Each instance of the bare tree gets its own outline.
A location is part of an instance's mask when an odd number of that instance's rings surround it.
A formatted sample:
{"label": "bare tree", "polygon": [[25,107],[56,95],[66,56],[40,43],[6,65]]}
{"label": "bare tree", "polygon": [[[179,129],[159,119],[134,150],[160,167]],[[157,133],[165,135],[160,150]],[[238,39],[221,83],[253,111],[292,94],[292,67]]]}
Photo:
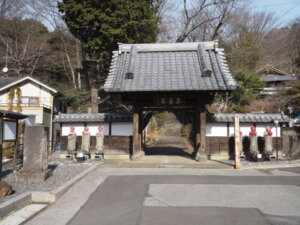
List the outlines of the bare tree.
{"label": "bare tree", "polygon": [[71,35],[61,15],[58,11],[57,6],[57,0],[38,0],[40,1],[32,0],[27,0],[27,8],[28,12],[32,17],[36,18],[40,21],[47,24],[49,28],[56,31],[60,39],[60,51],[62,55],[62,60],[61,62],[64,69],[66,75],[69,79],[75,89],[82,89],[81,78],[81,69],[82,67],[81,62],[82,58],[81,54],[80,41]]}
{"label": "bare tree", "polygon": [[183,10],[181,21],[181,30],[176,39],[176,42],[183,42],[188,38],[193,41],[198,40],[212,40],[218,37],[219,32],[232,12],[239,7],[242,0],[207,0],[189,1],[183,0]]}
{"label": "bare tree", "polygon": [[276,27],[272,29],[264,39],[264,44],[263,53],[261,61],[261,64],[271,64],[276,67],[288,73],[298,75],[300,74],[300,70],[295,63],[295,59],[299,56],[300,48],[300,19],[296,19],[288,25],[283,27]]}

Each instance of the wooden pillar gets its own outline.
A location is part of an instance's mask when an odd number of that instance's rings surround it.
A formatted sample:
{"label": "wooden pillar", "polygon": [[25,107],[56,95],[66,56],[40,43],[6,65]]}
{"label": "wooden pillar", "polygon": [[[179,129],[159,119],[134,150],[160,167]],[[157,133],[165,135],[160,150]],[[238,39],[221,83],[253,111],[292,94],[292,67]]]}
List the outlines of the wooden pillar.
{"label": "wooden pillar", "polygon": [[234,116],[234,135],[235,151],[235,169],[240,169],[240,152],[241,148],[240,137],[240,133],[239,118],[238,116]]}
{"label": "wooden pillar", "polygon": [[143,119],[144,119],[143,117],[143,113],[141,109],[139,112],[139,151],[142,151],[143,149],[143,121],[144,123]]}
{"label": "wooden pillar", "polygon": [[200,156],[199,160],[205,160],[207,159],[206,150],[206,115],[205,106],[203,103],[200,107],[200,116],[199,114],[200,120],[200,147],[199,156]]}
{"label": "wooden pillar", "polygon": [[195,152],[194,152],[196,161],[200,161],[207,160],[206,149],[206,116],[205,105],[202,104],[204,103],[199,103],[202,105],[199,107],[195,107],[195,118],[194,116],[195,123],[194,127],[195,131]]}
{"label": "wooden pillar", "polygon": [[2,178],[2,158],[3,142],[3,116],[0,116],[0,182]]}
{"label": "wooden pillar", "polygon": [[140,116],[138,111],[134,111],[133,116],[133,156],[137,155],[139,151],[139,145],[140,147],[139,140],[139,118]]}
{"label": "wooden pillar", "polygon": [[195,158],[196,160],[200,160],[198,158],[198,154],[200,147],[200,119],[198,107],[195,107],[194,110],[194,130],[195,138],[194,136],[195,140],[194,139],[195,143],[195,152],[194,150]]}

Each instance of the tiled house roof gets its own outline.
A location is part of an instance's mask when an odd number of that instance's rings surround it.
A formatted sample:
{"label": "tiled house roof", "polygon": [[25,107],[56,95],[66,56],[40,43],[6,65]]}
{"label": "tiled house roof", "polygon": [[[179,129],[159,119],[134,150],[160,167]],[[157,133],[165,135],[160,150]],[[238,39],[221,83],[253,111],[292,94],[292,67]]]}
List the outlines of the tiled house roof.
{"label": "tiled house roof", "polygon": [[262,67],[257,70],[257,73],[264,74],[282,75],[289,75],[289,74],[272,66],[268,64]]}
{"label": "tiled house roof", "polygon": [[284,75],[286,76],[278,75],[274,75],[270,74],[268,75],[262,75],[260,79],[261,80],[266,82],[279,81],[297,81],[297,77],[296,76]]}
{"label": "tiled house roof", "polygon": [[128,114],[128,115],[123,114],[109,113],[97,113],[95,114],[62,114],[56,115],[53,121],[55,123],[70,122],[128,122],[132,121],[132,115]]}
{"label": "tiled house roof", "polygon": [[21,79],[22,78],[7,77],[1,77],[0,80],[0,88],[4,87]]}
{"label": "tiled house roof", "polygon": [[239,121],[243,123],[248,123],[246,122],[253,123],[273,123],[275,118],[279,119],[279,122],[283,122],[287,123],[291,120],[286,116],[284,116],[279,113],[236,113],[238,114],[230,113],[222,113],[218,114],[207,114],[207,121],[210,122],[234,122],[233,118],[236,114],[239,118]]}
{"label": "tiled house roof", "polygon": [[223,49],[218,48],[217,42],[199,42],[195,43],[178,43],[156,44],[121,44],[118,51],[114,51],[109,75],[103,87],[106,92],[144,92],[153,91],[157,92],[164,91],[189,91],[234,90],[237,86],[228,68]]}

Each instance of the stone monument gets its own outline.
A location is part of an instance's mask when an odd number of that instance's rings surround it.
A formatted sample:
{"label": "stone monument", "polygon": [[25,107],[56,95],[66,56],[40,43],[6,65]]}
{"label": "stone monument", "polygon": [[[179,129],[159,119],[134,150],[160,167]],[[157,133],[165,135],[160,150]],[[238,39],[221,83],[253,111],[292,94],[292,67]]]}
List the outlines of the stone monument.
{"label": "stone monument", "polygon": [[264,133],[264,150],[265,158],[269,160],[272,160],[276,158],[273,154],[273,145],[272,130],[271,132],[270,127],[266,127],[266,129]]}
{"label": "stone monument", "polygon": [[45,181],[48,177],[52,175],[52,171],[48,169],[47,154],[48,136],[49,132],[49,128],[42,125],[34,125],[25,127],[24,144],[23,168],[21,171],[16,173],[16,180],[23,182],[40,182]]}
{"label": "stone monument", "polygon": [[249,134],[250,142],[250,154],[253,160],[257,161],[259,157],[258,144],[258,140],[257,136],[256,127],[252,126],[254,127],[251,127],[251,130]]}
{"label": "stone monument", "polygon": [[96,134],[96,146],[95,159],[103,160],[104,158],[104,135],[103,128],[104,127],[100,126],[99,125],[98,130]]}
{"label": "stone monument", "polygon": [[84,127],[84,131],[82,133],[82,139],[81,150],[78,154],[77,152],[77,159],[79,158],[86,159],[90,154],[90,134],[89,129],[88,127]]}
{"label": "stone monument", "polygon": [[70,131],[68,135],[68,144],[67,148],[68,154],[66,157],[67,159],[71,159],[71,161],[74,157],[76,152],[76,140],[77,136],[75,131],[75,127],[71,126],[73,127],[70,127]]}

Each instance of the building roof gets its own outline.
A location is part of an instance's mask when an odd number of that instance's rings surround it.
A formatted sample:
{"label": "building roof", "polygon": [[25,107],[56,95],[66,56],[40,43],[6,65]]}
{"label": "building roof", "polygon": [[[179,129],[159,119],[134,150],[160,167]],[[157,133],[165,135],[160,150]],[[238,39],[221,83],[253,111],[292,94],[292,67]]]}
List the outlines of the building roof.
{"label": "building roof", "polygon": [[21,79],[22,78],[7,77],[0,77],[0,87],[1,89],[6,86],[17,81]]}
{"label": "building roof", "polygon": [[291,75],[278,69],[268,64],[264,66],[257,70],[257,73],[267,74],[282,75]]}
{"label": "building roof", "polygon": [[274,123],[275,118],[279,119],[279,123],[280,122],[288,123],[290,120],[288,116],[282,115],[279,113],[222,113],[218,114],[208,114],[207,117],[207,122],[234,122],[234,117],[235,115],[239,117],[240,122],[245,123]]}
{"label": "building roof", "polygon": [[67,123],[86,122],[127,122],[132,121],[132,115],[130,114],[126,114],[106,113],[97,113],[95,114],[62,114],[56,115],[53,121],[55,123]]}
{"label": "building roof", "polygon": [[218,47],[218,42],[213,42],[177,43],[141,44],[119,44],[119,51],[114,51],[111,64],[109,75],[103,87],[106,92],[141,92],[154,91],[158,92],[163,91],[185,91],[234,90],[237,86],[229,70],[225,57],[224,50]]}
{"label": "building roof", "polygon": [[8,111],[4,110],[0,110],[0,117],[4,117],[12,119],[23,119],[27,117],[26,115],[19,113]]}
{"label": "building roof", "polygon": [[297,77],[295,76],[285,75],[285,76],[273,74],[269,74],[267,75],[262,75],[260,78],[260,80],[268,82],[277,81],[296,81],[297,79]]}
{"label": "building roof", "polygon": [[51,92],[55,94],[58,92],[54,89],[39,81],[31,77],[27,76],[28,77],[21,78],[17,78],[1,77],[0,80],[0,91],[2,91],[12,87],[23,82],[28,80],[33,82],[45,88]]}

